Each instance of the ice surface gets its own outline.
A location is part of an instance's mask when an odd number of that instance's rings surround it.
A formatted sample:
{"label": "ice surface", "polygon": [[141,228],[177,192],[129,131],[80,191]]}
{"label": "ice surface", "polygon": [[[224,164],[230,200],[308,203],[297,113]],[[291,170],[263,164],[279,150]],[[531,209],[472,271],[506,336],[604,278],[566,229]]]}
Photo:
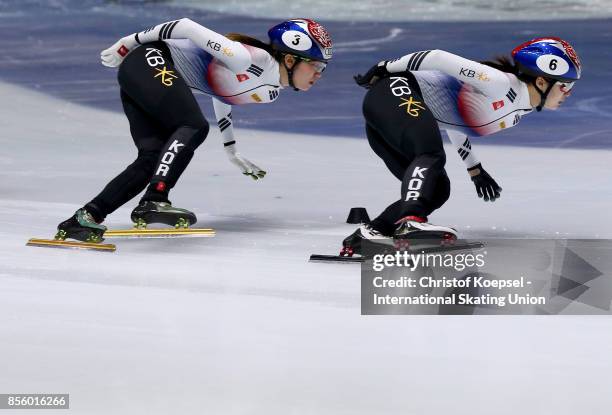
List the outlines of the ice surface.
{"label": "ice surface", "polygon": [[[606,413],[611,404],[610,385],[612,331],[607,317],[462,317],[394,316],[362,317],[359,313],[359,266],[307,263],[309,253],[334,253],[354,226],[343,223],[351,206],[365,206],[373,216],[398,196],[400,186],[369,149],[365,140],[237,130],[239,151],[268,170],[265,180],[254,183],[226,160],[218,133],[214,128],[170,198],[176,205],[194,209],[202,225],[217,228],[216,238],[117,241],[118,251],[113,254],[25,247],[28,237],[52,237],[56,224],[97,193],[104,184],[136,156],[125,119],[118,113],[91,109],[8,84],[0,84],[2,131],[0,137],[0,258],[0,391],[71,393],[71,413],[78,414],[429,414]],[[459,158],[449,153],[448,170],[454,187],[450,202],[431,218],[432,222],[456,226],[467,237],[612,237],[609,182],[610,150],[541,149],[474,145],[484,164],[504,188],[502,199],[491,205],[478,200]],[[133,201],[107,219],[111,227],[128,226]]]}

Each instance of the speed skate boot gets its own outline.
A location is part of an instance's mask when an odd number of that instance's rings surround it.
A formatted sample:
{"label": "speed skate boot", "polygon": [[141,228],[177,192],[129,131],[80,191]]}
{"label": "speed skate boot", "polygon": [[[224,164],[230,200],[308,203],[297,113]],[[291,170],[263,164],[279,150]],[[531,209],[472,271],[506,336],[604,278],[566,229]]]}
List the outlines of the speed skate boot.
{"label": "speed skate boot", "polygon": [[57,227],[58,231],[55,237],[56,240],[64,240],[68,238],[86,242],[103,242],[103,235],[107,228],[103,225],[97,223],[91,214],[83,208],[82,209],[77,210],[73,216],[62,222]]}
{"label": "speed skate boot", "polygon": [[394,234],[394,240],[396,249],[409,249],[411,245],[418,245],[427,244],[438,245],[453,244],[457,239],[457,233],[455,229],[444,226],[434,225],[427,222],[427,218],[416,216],[408,216],[401,219],[397,222],[398,226]]}
{"label": "speed skate boot", "polygon": [[173,207],[171,202],[141,201],[139,205],[132,211],[131,218],[136,228],[142,229],[146,228],[147,224],[154,223],[161,223],[173,226],[177,228],[186,228],[195,223],[197,219],[195,214],[185,209]]}
{"label": "speed skate boot", "polygon": [[364,249],[368,244],[385,244],[383,243],[393,244],[393,238],[384,235],[370,226],[369,224],[362,224],[355,232],[343,240],[343,246],[340,252],[340,256],[345,256],[352,257],[354,254],[363,255]]}

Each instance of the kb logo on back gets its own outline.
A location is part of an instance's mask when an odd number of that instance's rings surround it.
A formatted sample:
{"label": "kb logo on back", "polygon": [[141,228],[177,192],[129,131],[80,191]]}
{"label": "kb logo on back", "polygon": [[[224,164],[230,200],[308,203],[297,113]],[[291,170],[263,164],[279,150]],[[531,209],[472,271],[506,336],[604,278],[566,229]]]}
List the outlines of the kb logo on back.
{"label": "kb logo on back", "polygon": [[[413,117],[417,117],[420,115],[420,111],[425,109],[425,108],[420,101],[416,101],[412,95],[412,92],[407,79],[403,77],[390,77],[391,82],[390,85],[391,91],[395,97],[400,97],[401,102],[398,107],[405,107],[407,114]],[[408,95],[411,96],[407,99],[402,96]]]}
{"label": "kb logo on back", "polygon": [[161,65],[165,65],[165,61],[160,50],[153,48],[146,48],[146,54],[145,54],[148,65],[155,68],[156,66]]}
{"label": "kb logo on back", "polygon": [[[153,77],[156,78],[161,77],[161,81],[163,85],[168,87],[173,85],[173,80],[177,78],[173,71],[167,70],[165,65],[166,63],[164,59],[160,50],[153,48],[147,48],[145,53],[147,64],[155,69],[158,73]],[[164,66],[161,68],[157,68],[157,66]]]}
{"label": "kb logo on back", "polygon": [[400,97],[404,95],[411,95],[411,90],[407,79],[403,77],[390,77],[391,81],[390,86],[392,92],[394,96]]}

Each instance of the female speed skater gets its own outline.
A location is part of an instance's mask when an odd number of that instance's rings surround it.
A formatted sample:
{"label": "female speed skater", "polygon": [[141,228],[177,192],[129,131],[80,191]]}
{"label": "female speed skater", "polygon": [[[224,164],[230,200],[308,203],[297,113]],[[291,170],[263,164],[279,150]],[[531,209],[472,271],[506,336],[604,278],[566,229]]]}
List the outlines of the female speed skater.
{"label": "female speed skater", "polygon": [[378,63],[365,74],[355,76],[356,83],[368,89],[363,104],[367,138],[372,149],[384,162],[393,175],[401,181],[401,199],[390,205],[369,224],[363,225],[343,241],[342,256],[361,252],[364,241],[383,242],[392,238],[396,240],[433,239],[453,240],[457,237],[455,229],[429,224],[427,217],[446,202],[450,195],[450,182],[444,168],[446,160],[440,130],[446,131],[459,156],[464,161],[479,198],[492,202],[500,197],[502,189],[483,167],[473,151],[469,136],[485,136],[517,125],[524,115],[544,109],[556,110],[570,94],[570,90],[581,75],[581,63],[573,47],[564,40],[554,37],[533,39],[518,46],[512,52],[513,63],[509,58],[499,58],[494,61],[478,63],[441,50],[427,50],[409,54],[398,59]]}
{"label": "female speed skater", "polygon": [[102,64],[111,67],[119,66],[118,79],[122,104],[130,125],[131,134],[138,151],[137,159],[110,182],[99,194],[67,220],[59,224],[56,239],[71,238],[84,241],[100,242],[106,227],[101,224],[108,215],[146,189],[138,205],[131,214],[131,219],[140,228],[149,223],[162,223],[178,226],[189,226],[197,221],[194,213],[171,205],[168,195],[192,158],[196,149],[206,138],[209,127],[191,91],[196,90],[212,96],[217,123],[222,135],[227,156],[244,174],[257,180],[265,177],[265,171],[239,154],[233,132],[231,106],[252,103],[270,103],[277,99],[282,88],[288,86],[297,91],[307,91],[319,80],[332,54],[332,41],[324,27],[310,19],[293,19],[278,24],[268,31],[269,43],[236,33],[223,36],[186,18],[160,24],[144,31],[126,36],[101,53]]}

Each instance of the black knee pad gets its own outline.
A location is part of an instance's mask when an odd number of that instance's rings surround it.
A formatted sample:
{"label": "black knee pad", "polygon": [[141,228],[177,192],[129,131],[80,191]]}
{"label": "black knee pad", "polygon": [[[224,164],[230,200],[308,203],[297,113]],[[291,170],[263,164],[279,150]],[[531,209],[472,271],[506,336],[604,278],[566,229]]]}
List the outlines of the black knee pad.
{"label": "black knee pad", "polygon": [[180,142],[185,145],[184,149],[189,149],[193,151],[203,143],[209,131],[209,124],[204,120],[196,126],[183,126],[178,128],[172,136]]}
{"label": "black knee pad", "polygon": [[440,152],[435,152],[424,154],[430,161],[432,167],[442,169],[445,167],[446,161],[446,155],[444,151],[438,151]]}
{"label": "black knee pad", "polygon": [[210,128],[209,123],[205,121],[198,129],[193,139],[193,141],[195,145],[194,150],[204,142],[209,132]]}
{"label": "black knee pad", "polygon": [[191,160],[197,147],[202,144],[205,139],[209,129],[208,123],[205,120],[197,126],[183,126],[178,128],[170,137],[166,145],[161,151],[157,160],[152,179],[152,184],[156,186],[158,183],[162,182],[161,191],[167,191],[173,187]]}
{"label": "black knee pad", "polygon": [[450,196],[451,188],[450,181],[446,173],[439,178],[436,187],[435,194],[431,202],[431,211],[435,210],[439,208],[448,200]]}

